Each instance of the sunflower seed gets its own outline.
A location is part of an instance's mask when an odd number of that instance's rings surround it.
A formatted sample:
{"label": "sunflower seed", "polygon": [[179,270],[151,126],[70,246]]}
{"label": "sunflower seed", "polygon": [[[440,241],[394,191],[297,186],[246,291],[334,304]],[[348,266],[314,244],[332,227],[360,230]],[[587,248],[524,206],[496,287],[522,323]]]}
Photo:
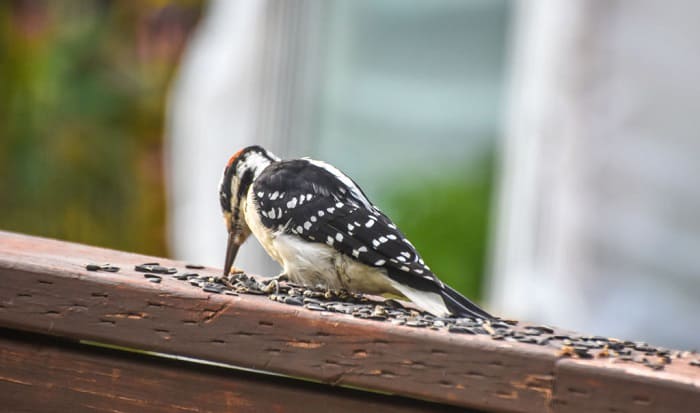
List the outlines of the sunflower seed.
{"label": "sunflower seed", "polygon": [[459,326],[455,325],[452,325],[448,327],[448,332],[452,333],[467,334],[476,334],[476,333],[472,328]]}
{"label": "sunflower seed", "polygon": [[220,294],[224,292],[224,288],[217,284],[213,283],[205,283],[202,288],[205,292]]}
{"label": "sunflower seed", "polygon": [[99,270],[107,272],[117,272],[121,269],[119,267],[113,266],[110,264],[104,264],[100,266]]}
{"label": "sunflower seed", "polygon": [[303,304],[302,300],[296,297],[288,296],[284,299],[284,303],[289,305],[302,306]]}
{"label": "sunflower seed", "polygon": [[305,304],[304,307],[310,310],[315,311],[323,311],[327,310],[323,307],[319,305],[312,303],[308,303],[310,304]]}
{"label": "sunflower seed", "polygon": [[198,274],[192,273],[177,273],[172,275],[172,278],[179,280],[186,280],[190,278],[193,278],[198,276]]}

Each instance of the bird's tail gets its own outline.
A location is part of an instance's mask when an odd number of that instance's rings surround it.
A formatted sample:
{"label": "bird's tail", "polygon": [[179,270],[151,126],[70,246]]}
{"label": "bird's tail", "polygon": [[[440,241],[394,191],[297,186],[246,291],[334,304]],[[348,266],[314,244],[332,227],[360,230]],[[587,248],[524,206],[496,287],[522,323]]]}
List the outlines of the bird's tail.
{"label": "bird's tail", "polygon": [[[455,317],[460,317],[481,318],[487,320],[494,320],[494,317],[465,297],[447,285],[438,281],[437,279],[431,279],[420,277],[412,277],[406,278],[405,273],[389,270],[388,275],[394,287],[410,300],[424,310],[429,312],[437,316],[451,315]],[[406,282],[409,281],[410,285]]]}
{"label": "bird's tail", "polygon": [[440,291],[440,294],[448,310],[456,317],[463,317],[480,318],[488,320],[492,320],[496,318],[491,315],[474,303],[444,283]]}

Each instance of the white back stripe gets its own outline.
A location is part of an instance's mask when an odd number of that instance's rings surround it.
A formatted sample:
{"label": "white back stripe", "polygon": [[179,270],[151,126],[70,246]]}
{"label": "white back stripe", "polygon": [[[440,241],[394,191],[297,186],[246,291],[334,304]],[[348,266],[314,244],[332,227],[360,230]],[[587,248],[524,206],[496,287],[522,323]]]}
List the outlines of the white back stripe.
{"label": "white back stripe", "polygon": [[325,162],[312,159],[308,158],[303,158],[312,164],[327,171],[337,178],[342,183],[349,188],[352,195],[360,201],[368,210],[373,210],[373,206],[369,201],[362,193],[362,192],[349,177],[333,166]]}

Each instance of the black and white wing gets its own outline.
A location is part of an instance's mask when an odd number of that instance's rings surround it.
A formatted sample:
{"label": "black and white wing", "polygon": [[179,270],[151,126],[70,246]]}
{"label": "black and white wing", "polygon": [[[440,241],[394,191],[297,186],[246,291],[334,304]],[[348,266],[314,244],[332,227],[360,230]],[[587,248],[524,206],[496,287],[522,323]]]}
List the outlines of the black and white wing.
{"label": "black and white wing", "polygon": [[256,179],[253,188],[260,210],[262,224],[269,228],[279,229],[312,242],[324,243],[368,266],[384,268],[390,278],[399,284],[413,290],[436,293],[443,299],[446,307],[455,315],[491,318],[487,313],[440,281],[425,264],[417,251],[392,221],[372,204],[358,186],[348,177],[332,166],[322,162],[306,159],[279,162],[270,166]]}
{"label": "black and white wing", "polygon": [[[329,171],[306,160],[292,160],[271,166],[257,179],[254,188],[261,211],[263,225],[272,228],[285,227],[285,232],[300,236],[306,240],[325,243],[367,265],[378,267],[389,267],[440,283],[424,264],[413,246],[390,220],[368,201],[366,197],[351,180],[352,186],[342,182]],[[266,188],[268,194],[259,189]]]}

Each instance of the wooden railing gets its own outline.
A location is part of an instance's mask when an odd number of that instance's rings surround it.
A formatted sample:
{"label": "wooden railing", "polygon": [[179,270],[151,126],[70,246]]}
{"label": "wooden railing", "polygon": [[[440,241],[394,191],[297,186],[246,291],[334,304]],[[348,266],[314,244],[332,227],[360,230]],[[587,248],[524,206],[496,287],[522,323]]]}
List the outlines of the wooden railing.
{"label": "wooden railing", "polygon": [[[556,342],[565,336],[577,340],[581,335],[559,331],[547,332],[552,342],[536,344],[485,334],[459,334],[443,329],[416,328],[279,303],[259,295],[231,295],[211,293],[166,275],[156,284],[133,269],[136,265],[156,261],[163,266],[185,270],[185,263],[29,236],[0,232],[0,411],[135,411],[139,412],[250,411],[387,411],[396,412],[453,411],[556,412],[691,412],[700,407],[700,354],[644,348],[624,357],[607,348],[587,351]],[[86,271],[87,263],[109,263],[120,268],[118,272]],[[218,269],[207,268],[196,271],[217,276]],[[644,352],[650,360],[634,359]]]}

